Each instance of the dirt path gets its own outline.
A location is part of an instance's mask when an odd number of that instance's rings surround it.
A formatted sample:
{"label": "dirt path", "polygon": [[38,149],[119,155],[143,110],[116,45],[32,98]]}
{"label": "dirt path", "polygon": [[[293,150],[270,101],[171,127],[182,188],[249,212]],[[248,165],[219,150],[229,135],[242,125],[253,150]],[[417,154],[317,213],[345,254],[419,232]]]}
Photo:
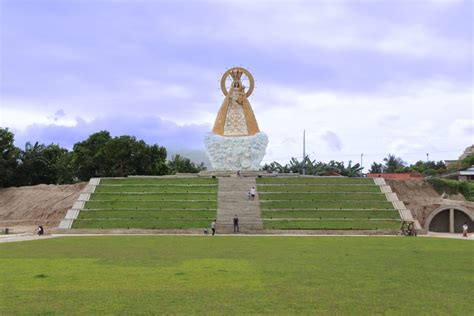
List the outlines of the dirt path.
{"label": "dirt path", "polygon": [[52,227],[56,227],[64,216],[67,210],[75,202],[86,183],[80,183],[71,185],[42,185],[19,187],[0,189],[0,228],[9,227],[14,233],[23,232],[32,232],[36,226],[41,224],[48,228]]}

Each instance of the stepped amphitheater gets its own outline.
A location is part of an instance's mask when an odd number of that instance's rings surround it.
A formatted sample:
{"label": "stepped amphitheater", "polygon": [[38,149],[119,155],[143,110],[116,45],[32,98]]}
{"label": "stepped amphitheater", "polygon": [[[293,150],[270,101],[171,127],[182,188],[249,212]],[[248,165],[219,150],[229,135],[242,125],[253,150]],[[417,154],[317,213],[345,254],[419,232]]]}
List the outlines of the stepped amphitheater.
{"label": "stepped amphitheater", "polygon": [[[354,232],[363,234],[384,233],[397,233],[402,220],[413,220],[411,213],[390,189],[383,179],[273,175],[251,173],[246,176],[237,176],[231,172],[212,176],[184,176],[105,178],[93,178],[85,188],[59,225],[60,230],[72,232],[83,229],[104,231],[125,230],[160,231],[201,232],[204,227],[209,227],[212,220],[217,219],[218,233],[230,233],[234,230],[232,220],[235,215],[239,217],[241,233],[309,233]],[[257,187],[257,196],[252,202],[248,197],[248,192],[251,187]]]}
{"label": "stepped amphitheater", "polygon": [[132,228],[141,229],[181,229],[205,227],[216,217],[217,201],[217,180],[213,178],[139,177],[117,178],[92,179],[71,210],[67,212],[65,219],[60,224],[59,228],[81,228],[112,229],[117,228],[128,229]]}
{"label": "stepped amphitheater", "polygon": [[359,178],[350,178],[277,177],[258,179],[258,188],[265,228],[274,229],[312,229],[361,230],[386,229],[397,230],[400,226],[400,214],[395,208],[394,203],[390,202],[373,179]]}

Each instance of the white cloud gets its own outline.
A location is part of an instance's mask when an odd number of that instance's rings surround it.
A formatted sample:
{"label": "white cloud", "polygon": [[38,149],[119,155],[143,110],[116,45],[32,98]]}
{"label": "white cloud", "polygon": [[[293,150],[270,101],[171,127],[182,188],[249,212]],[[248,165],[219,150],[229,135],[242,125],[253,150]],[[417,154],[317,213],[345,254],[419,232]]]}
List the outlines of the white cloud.
{"label": "white cloud", "polygon": [[[312,63],[317,57],[307,53],[316,49],[323,49],[336,52],[351,50],[362,52],[388,53],[400,56],[406,56],[418,59],[423,58],[441,59],[445,62],[454,63],[470,60],[472,53],[472,45],[470,39],[457,39],[437,33],[430,23],[421,22],[416,18],[429,17],[433,20],[443,19],[443,9],[457,2],[432,1],[432,5],[421,5],[407,1],[401,6],[413,12],[402,21],[387,19],[385,14],[371,14],[362,9],[356,11],[357,5],[350,1],[306,1],[274,2],[270,7],[267,1],[253,3],[231,2],[220,3],[221,8],[227,8],[216,21],[205,21],[201,24],[197,25],[191,21],[169,21],[180,37],[187,38],[198,37],[205,33],[208,39],[223,40],[236,44],[235,50],[239,49],[239,42],[249,44],[259,52],[262,48],[262,42],[269,49],[283,50],[296,54],[307,63]],[[386,5],[386,10],[398,4]],[[221,26],[216,28],[214,23]]]}
{"label": "white cloud", "polygon": [[40,105],[29,102],[9,102],[8,106],[0,105],[2,109],[0,121],[0,126],[7,127],[17,130],[24,130],[29,126],[35,124],[53,124],[59,126],[75,126],[77,120],[73,117],[70,117],[66,115],[60,116],[56,115],[57,111],[52,110],[46,110]]}
{"label": "white cloud", "polygon": [[[367,166],[373,161],[380,161],[389,153],[399,155],[410,163],[424,158],[426,153],[430,153],[430,158],[438,160],[456,158],[463,149],[473,142],[472,136],[473,124],[473,88],[469,86],[461,86],[445,81],[391,82],[378,91],[365,93],[347,93],[331,90],[316,92],[294,89],[277,85],[263,85],[257,94],[251,96],[249,100],[253,107],[261,130],[269,135],[270,141],[265,163],[275,160],[286,163],[292,156],[302,157],[302,131],[306,129],[307,154],[319,160],[347,160],[359,161],[362,152]],[[70,107],[64,115],[56,115],[64,103],[35,103],[31,101],[12,101],[2,100],[2,125],[23,131],[33,124],[70,127],[76,125],[78,113],[74,113],[74,107]],[[190,102],[185,104],[193,114],[177,111],[165,112],[162,105],[155,110],[151,109],[144,113],[140,109],[146,109],[145,105],[138,105],[130,111],[114,113],[114,117],[120,116],[132,118],[137,115],[158,115],[153,113],[164,113],[160,117],[180,126],[191,124],[205,124],[211,127],[223,98],[216,92],[213,97],[202,104]],[[327,141],[328,131],[337,135],[331,142]],[[103,117],[113,113],[104,111],[99,114]],[[89,122],[98,116],[89,117],[85,118]],[[35,135],[23,136],[33,140]],[[79,111],[86,113],[82,107],[78,106]],[[74,100],[79,104],[84,100]],[[183,133],[181,137],[191,137]],[[89,115],[96,113],[89,111]]]}
{"label": "white cloud", "polygon": [[[473,88],[457,86],[443,81],[403,82],[397,85],[393,83],[376,92],[367,94],[331,92],[315,93],[288,89],[284,87],[273,86],[256,100],[250,100],[253,105],[261,130],[267,133],[270,139],[269,151],[265,158],[266,162],[274,160],[288,161],[290,156],[302,156],[302,130],[307,129],[307,152],[322,160],[349,160],[358,161],[362,152],[366,160],[379,161],[389,153],[400,155],[406,160],[412,162],[423,159],[428,151],[431,158],[440,160],[455,157],[468,145],[472,142],[472,137],[467,137],[466,131],[472,130],[472,122]],[[335,147],[328,146],[321,138],[327,130],[335,132],[343,145],[341,152]],[[293,136],[293,141],[287,142],[289,134]]]}

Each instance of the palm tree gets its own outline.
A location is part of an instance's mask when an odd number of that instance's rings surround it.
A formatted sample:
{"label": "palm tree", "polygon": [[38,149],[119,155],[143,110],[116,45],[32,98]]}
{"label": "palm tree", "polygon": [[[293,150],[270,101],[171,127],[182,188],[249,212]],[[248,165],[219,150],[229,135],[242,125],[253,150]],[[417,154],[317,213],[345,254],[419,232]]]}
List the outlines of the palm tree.
{"label": "palm tree", "polygon": [[394,156],[396,155],[389,154],[388,157],[384,158],[383,160],[385,163],[384,173],[390,173],[401,172],[405,171],[406,165],[406,163],[399,157]]}

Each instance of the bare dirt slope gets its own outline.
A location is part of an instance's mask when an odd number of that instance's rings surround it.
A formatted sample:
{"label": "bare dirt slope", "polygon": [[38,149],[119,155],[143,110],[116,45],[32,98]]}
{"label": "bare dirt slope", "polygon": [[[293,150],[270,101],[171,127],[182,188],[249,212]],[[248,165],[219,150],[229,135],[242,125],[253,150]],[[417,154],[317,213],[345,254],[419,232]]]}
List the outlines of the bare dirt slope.
{"label": "bare dirt slope", "polygon": [[384,179],[391,187],[393,191],[398,195],[399,199],[405,203],[406,207],[412,211],[414,218],[418,220],[423,228],[427,218],[434,210],[443,205],[460,205],[474,210],[474,203],[465,200],[461,194],[449,196],[445,194],[441,195],[436,192],[430,183],[423,180],[417,180],[413,179],[407,180],[394,180]]}
{"label": "bare dirt slope", "polygon": [[13,227],[13,231],[23,231],[40,224],[50,228],[56,227],[64,216],[67,210],[72,206],[87,183],[80,183],[71,185],[42,185],[19,187],[0,189],[0,228],[5,227]]}

